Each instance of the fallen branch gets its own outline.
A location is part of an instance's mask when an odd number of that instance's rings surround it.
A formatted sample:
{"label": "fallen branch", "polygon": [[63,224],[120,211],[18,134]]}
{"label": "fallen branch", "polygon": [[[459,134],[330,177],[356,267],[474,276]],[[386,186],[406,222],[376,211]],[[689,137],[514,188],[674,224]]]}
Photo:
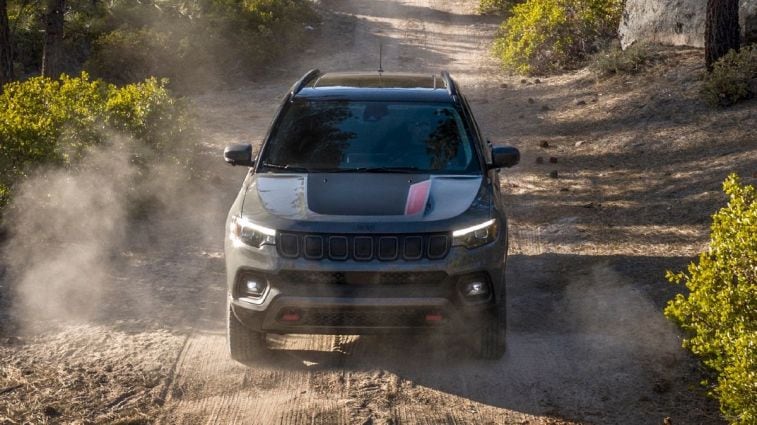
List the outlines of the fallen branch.
{"label": "fallen branch", "polygon": [[13,391],[23,386],[23,384],[16,384],[18,385],[11,386],[0,390],[0,396]]}

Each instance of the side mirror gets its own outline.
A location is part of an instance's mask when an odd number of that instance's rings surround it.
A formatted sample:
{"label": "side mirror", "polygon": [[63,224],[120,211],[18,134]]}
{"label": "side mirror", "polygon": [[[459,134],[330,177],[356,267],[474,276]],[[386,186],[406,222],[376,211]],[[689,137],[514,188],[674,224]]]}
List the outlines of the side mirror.
{"label": "side mirror", "polygon": [[520,153],[517,148],[509,146],[492,146],[492,163],[491,168],[508,168],[517,165],[520,159]]}
{"label": "side mirror", "polygon": [[250,167],[254,166],[255,162],[252,158],[252,146],[249,144],[237,144],[226,147],[224,151],[224,160],[229,164],[233,166],[245,166]]}

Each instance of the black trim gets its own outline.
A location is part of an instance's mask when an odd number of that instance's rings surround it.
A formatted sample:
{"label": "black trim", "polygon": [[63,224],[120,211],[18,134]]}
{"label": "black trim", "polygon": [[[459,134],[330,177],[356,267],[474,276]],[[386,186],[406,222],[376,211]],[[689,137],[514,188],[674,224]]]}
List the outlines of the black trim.
{"label": "black trim", "polygon": [[298,93],[310,82],[316,77],[320,75],[320,71],[317,69],[311,69],[300,78],[292,87],[289,94],[290,99]]}
{"label": "black trim", "polygon": [[447,87],[448,94],[454,97],[458,95],[458,91],[457,86],[455,82],[451,77],[448,71],[444,70],[441,72],[441,76]]}

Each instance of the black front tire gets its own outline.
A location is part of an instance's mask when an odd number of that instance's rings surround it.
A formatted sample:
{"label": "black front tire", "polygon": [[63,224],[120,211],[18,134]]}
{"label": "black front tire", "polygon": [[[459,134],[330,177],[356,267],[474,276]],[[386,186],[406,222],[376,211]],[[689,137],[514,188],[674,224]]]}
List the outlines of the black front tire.
{"label": "black front tire", "polygon": [[268,352],[264,333],[252,331],[243,326],[235,316],[229,303],[227,310],[227,340],[230,354],[232,359],[241,363],[248,363],[257,359],[264,357]]}
{"label": "black front tire", "polygon": [[497,305],[495,312],[485,318],[479,331],[474,343],[479,357],[488,360],[499,360],[504,356],[506,349],[506,312],[504,306]]}

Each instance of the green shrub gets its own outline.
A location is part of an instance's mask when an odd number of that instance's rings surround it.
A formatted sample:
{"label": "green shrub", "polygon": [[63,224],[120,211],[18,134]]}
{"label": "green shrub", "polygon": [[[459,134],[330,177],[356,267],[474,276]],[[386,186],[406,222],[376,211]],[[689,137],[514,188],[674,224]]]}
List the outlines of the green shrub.
{"label": "green shrub", "polygon": [[101,125],[105,100],[107,96],[108,86],[98,81],[90,82],[85,76],[74,78],[63,76],[61,80],[54,80],[38,77],[24,81],[7,84],[0,96],[0,104],[6,105],[6,109],[0,112],[0,138],[4,142],[0,148],[0,158],[5,159],[10,166],[19,168],[28,163],[53,162],[64,163],[72,161],[78,148],[98,142],[97,127]]}
{"label": "green shrub", "polygon": [[87,71],[98,77],[117,84],[123,84],[143,80],[152,76],[158,75],[171,78],[175,77],[172,71],[176,65],[170,61],[172,53],[176,51],[177,46],[170,46],[169,36],[165,33],[148,29],[129,30],[125,29],[118,29],[104,34],[94,42],[94,53],[86,64]]}
{"label": "green shrub", "polygon": [[510,71],[524,74],[549,73],[576,66],[590,53],[594,52],[598,43],[616,34],[623,7],[623,0],[528,0],[513,7],[513,15],[503,23],[494,44],[494,52],[501,60],[504,67]]}
{"label": "green shrub", "polygon": [[159,152],[165,151],[185,137],[188,129],[184,107],[172,97],[166,89],[167,80],[158,80],[154,78],[149,78],[143,82],[136,84],[130,84],[119,88],[111,87],[105,106],[106,124],[109,128],[118,130],[133,137],[137,140]]}
{"label": "green shrub", "polygon": [[7,187],[1,182],[0,183],[0,210],[1,212],[2,208],[6,206],[10,200],[10,189]]}
{"label": "green shrub", "polygon": [[668,303],[664,313],[679,324],[685,332],[684,346],[700,357],[717,375],[713,394],[719,398],[722,411],[728,420],[735,424],[757,424],[757,193],[752,185],[740,185],[737,175],[731,175],[724,183],[724,189],[729,198],[728,204],[714,215],[709,250],[700,255],[697,263],[690,264],[686,272],[676,273],[668,272],[667,278],[674,283],[685,284],[689,291],[688,296],[680,295]]}
{"label": "green shrub", "polygon": [[0,96],[0,104],[6,105],[0,112],[0,176],[0,197],[7,200],[8,193],[15,180],[23,176],[29,167],[44,164],[69,166],[75,164],[86,152],[89,147],[103,143],[112,132],[125,134],[140,145],[159,152],[179,140],[186,131],[183,116],[183,108],[170,96],[165,87],[167,81],[159,81],[153,78],[140,83],[119,87],[96,80],[91,80],[85,72],[78,77],[62,76],[59,80],[37,77],[5,85]]}
{"label": "green shrub", "polygon": [[706,76],[702,91],[703,98],[713,106],[729,106],[741,100],[750,98],[756,95],[757,77],[757,43],[742,48],[737,52],[732,50],[716,62],[712,72]]}
{"label": "green shrub", "polygon": [[636,43],[628,47],[624,50],[620,48],[619,44],[613,43],[611,46],[595,54],[592,59],[591,67],[596,74],[600,76],[608,76],[616,74],[634,74],[640,72],[645,64],[651,60],[652,56],[647,45],[640,43]]}
{"label": "green shrub", "polygon": [[208,0],[200,1],[170,0],[154,1],[120,0],[112,6],[114,28],[99,35],[94,42],[93,51],[85,65],[87,70],[97,77],[119,83],[136,82],[153,75],[170,78],[174,85],[183,90],[191,90],[201,86],[214,85],[222,77],[234,79],[257,72],[264,66],[290,49],[299,47],[305,42],[306,24],[317,22],[317,16],[307,0]]}
{"label": "green shrub", "polygon": [[510,11],[515,4],[519,2],[518,0],[479,0],[478,12],[482,14],[487,14],[504,15],[510,12]]}
{"label": "green shrub", "polygon": [[[192,90],[211,82],[211,87],[227,78],[231,81],[257,73],[271,61],[307,43],[305,25],[317,23],[318,17],[310,0],[111,0],[106,2],[86,0],[68,0],[65,19],[64,56],[62,66],[65,72],[73,74],[83,69],[95,77],[119,84],[137,82],[152,76],[168,77],[174,87]],[[27,0],[8,0],[10,26],[14,31],[13,37],[15,57],[20,76],[37,74],[40,69],[44,36],[45,2],[31,2]]]}

